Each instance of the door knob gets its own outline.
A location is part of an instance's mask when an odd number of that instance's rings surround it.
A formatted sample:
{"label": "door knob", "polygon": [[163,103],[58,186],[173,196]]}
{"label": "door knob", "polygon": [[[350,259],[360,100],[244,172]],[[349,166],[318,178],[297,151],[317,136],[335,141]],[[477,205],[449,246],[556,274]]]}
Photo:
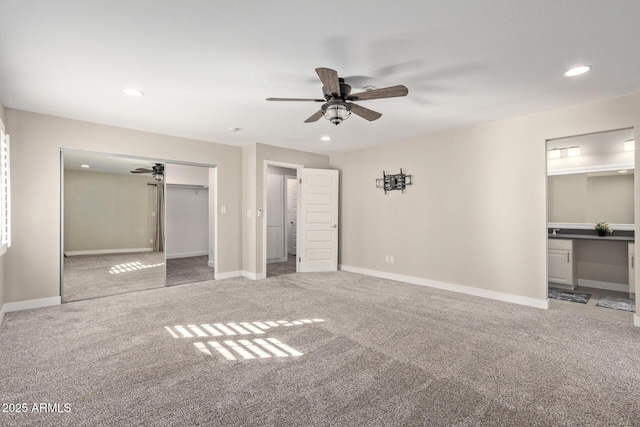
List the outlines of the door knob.
{"label": "door knob", "polygon": [[332,227],[333,228],[337,228],[337,224],[333,224]]}

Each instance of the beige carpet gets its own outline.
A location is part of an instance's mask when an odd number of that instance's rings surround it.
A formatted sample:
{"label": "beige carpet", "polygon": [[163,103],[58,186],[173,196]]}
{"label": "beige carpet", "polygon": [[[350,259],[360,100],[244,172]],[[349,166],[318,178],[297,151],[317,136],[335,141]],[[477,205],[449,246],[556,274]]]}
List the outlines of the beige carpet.
{"label": "beige carpet", "polygon": [[[638,425],[640,415],[640,328],[554,310],[536,309],[343,272],[294,274],[257,281],[230,279],[132,293],[7,314],[0,332],[0,402],[25,402],[28,413],[0,413],[0,425],[97,425],[328,426],[477,426]],[[70,413],[32,413],[33,403],[69,404]]]}
{"label": "beige carpet", "polygon": [[209,256],[196,256],[194,257],[189,257],[168,259],[166,267],[166,284],[168,286],[205,281],[214,280],[214,268],[208,266]]}
{"label": "beige carpet", "polygon": [[63,301],[69,302],[154,288],[163,287],[165,283],[165,265],[164,252],[137,252],[131,253],[69,256],[64,258],[63,291]]}

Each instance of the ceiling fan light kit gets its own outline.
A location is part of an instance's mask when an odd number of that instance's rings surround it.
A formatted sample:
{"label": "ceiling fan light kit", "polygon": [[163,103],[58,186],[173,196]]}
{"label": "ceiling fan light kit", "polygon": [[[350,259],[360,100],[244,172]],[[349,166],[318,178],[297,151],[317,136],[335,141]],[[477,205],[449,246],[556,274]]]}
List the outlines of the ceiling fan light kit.
{"label": "ceiling fan light kit", "polygon": [[350,117],[351,111],[351,106],[343,101],[331,101],[323,104],[322,109],[323,115],[325,119],[329,120],[332,124],[337,125],[343,121]]}
{"label": "ceiling fan light kit", "polygon": [[320,117],[324,117],[332,123],[337,125],[348,118],[352,112],[353,113],[369,121],[377,120],[382,114],[351,102],[368,100],[407,96],[409,90],[403,85],[371,90],[351,95],[351,85],[346,83],[344,79],[338,77],[337,71],[327,68],[316,68],[316,72],[323,85],[322,90],[325,99],[283,98],[267,98],[267,101],[288,101],[323,102],[321,109],[305,120],[305,124],[317,121]]}

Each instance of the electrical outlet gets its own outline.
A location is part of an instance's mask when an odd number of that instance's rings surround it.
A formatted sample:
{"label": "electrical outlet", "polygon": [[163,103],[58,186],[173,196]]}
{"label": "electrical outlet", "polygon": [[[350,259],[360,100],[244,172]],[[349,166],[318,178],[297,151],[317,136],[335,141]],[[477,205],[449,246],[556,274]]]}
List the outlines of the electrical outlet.
{"label": "electrical outlet", "polygon": [[395,258],[394,256],[390,256],[389,259],[391,261],[388,261],[392,264],[396,263],[395,262]]}
{"label": "electrical outlet", "polygon": [[152,244],[154,243],[154,240],[153,239],[149,239],[149,243]]}
{"label": "electrical outlet", "polygon": [[390,257],[389,255],[385,255],[385,263],[389,263],[390,261]]}

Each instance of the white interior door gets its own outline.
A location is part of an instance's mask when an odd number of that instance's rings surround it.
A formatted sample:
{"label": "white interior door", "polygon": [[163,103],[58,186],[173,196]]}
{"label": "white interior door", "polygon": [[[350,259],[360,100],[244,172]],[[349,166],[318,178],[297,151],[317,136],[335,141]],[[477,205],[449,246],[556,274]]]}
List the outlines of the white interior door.
{"label": "white interior door", "polygon": [[298,208],[297,198],[298,180],[294,177],[286,176],[287,190],[287,216],[286,220],[287,240],[287,249],[289,255],[297,255],[297,206]]}
{"label": "white interior door", "polygon": [[338,225],[338,193],[339,175],[337,170],[311,169],[303,168],[298,170],[299,192],[299,203],[297,271],[302,272],[337,271]]}

